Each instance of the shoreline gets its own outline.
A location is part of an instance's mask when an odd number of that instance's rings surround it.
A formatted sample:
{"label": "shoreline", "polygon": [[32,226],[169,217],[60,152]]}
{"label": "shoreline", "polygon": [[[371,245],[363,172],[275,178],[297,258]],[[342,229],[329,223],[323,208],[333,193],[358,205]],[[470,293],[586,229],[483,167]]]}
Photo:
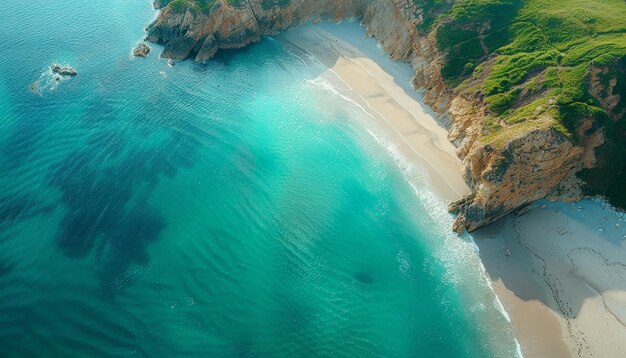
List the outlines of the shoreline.
{"label": "shoreline", "polygon": [[364,37],[360,34],[361,39],[349,37],[352,30],[357,29],[362,30],[361,26],[355,23],[346,24],[324,24],[314,25],[308,24],[285,32],[277,36],[278,40],[314,58],[328,69],[319,76],[332,83],[338,92],[356,103],[370,116],[393,138],[393,142],[410,161],[418,162],[425,169],[434,192],[443,200],[450,201],[459,199],[471,191],[461,176],[461,163],[456,154],[456,149],[447,139],[447,130],[439,124],[427,107],[418,98],[419,93],[410,87],[413,71],[409,64],[397,62],[388,58],[376,47],[378,54],[367,50],[371,45],[358,42],[374,39]]}
{"label": "shoreline", "polygon": [[[609,231],[593,229],[597,222],[581,216],[581,212],[590,212],[606,220],[611,210],[593,199],[576,204],[557,204],[541,201],[530,206],[530,210],[523,216],[510,215],[471,234],[479,250],[479,255],[494,292],[503,305],[523,354],[530,357],[617,356],[626,349],[626,244],[613,248],[623,258],[611,253]],[[310,56],[328,69],[319,76],[332,83],[339,93],[354,101],[392,136],[393,141],[408,159],[419,163],[428,173],[432,189],[438,198],[448,201],[457,199],[470,191],[461,176],[460,163],[453,146],[447,139],[447,131],[420,99],[420,93],[410,87],[413,71],[410,65],[393,61],[378,48],[364,42],[372,40],[353,30],[361,25],[309,24],[285,32],[276,39]],[[610,225],[624,233],[622,242],[626,242],[626,218],[617,216]],[[616,263],[624,266],[624,275],[612,277],[606,268]],[[571,254],[575,248],[581,252],[575,264]],[[592,260],[609,262],[604,269]]]}

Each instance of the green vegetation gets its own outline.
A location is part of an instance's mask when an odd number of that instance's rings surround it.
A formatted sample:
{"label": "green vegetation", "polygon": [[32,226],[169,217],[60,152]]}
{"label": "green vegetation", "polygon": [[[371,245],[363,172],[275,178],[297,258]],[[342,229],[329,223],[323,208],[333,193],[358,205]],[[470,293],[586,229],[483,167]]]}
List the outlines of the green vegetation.
{"label": "green vegetation", "polygon": [[440,14],[446,13],[452,6],[452,0],[414,0],[414,2],[417,6],[423,13],[423,21],[418,28],[423,34],[429,32],[434,24],[437,20]]}
{"label": "green vegetation", "polygon": [[455,2],[444,16],[440,16],[441,22],[437,32],[437,43],[440,49],[449,54],[442,71],[443,76],[453,84],[458,84],[461,78],[470,74],[473,67],[468,65],[482,62],[488,56],[500,47],[508,43],[510,35],[508,29],[521,4],[521,0],[460,0]]}
{"label": "green vegetation", "polygon": [[278,7],[283,8],[291,4],[291,0],[261,0],[261,5],[263,9],[269,9],[273,7]]}
{"label": "green vegetation", "polygon": [[227,0],[228,4],[234,7],[240,7],[247,3],[244,1],[246,0]]}
{"label": "green vegetation", "polygon": [[[423,32],[435,27],[438,48],[447,56],[441,73],[448,84],[467,96],[483,98],[488,112],[483,135],[485,141],[501,146],[514,136],[534,128],[550,126],[562,133],[574,143],[580,142],[585,133],[580,130],[583,121],[593,119],[593,130],[603,127],[607,143],[597,154],[600,169],[586,171],[580,175],[590,184],[590,190],[602,192],[618,191],[623,193],[626,186],[626,75],[626,4],[621,0],[413,0],[424,12],[424,22],[418,29]],[[591,89],[591,73],[594,68],[600,81],[602,93],[593,95]],[[619,96],[619,102],[607,106],[608,101],[602,99]],[[620,174],[622,179],[616,184],[614,178]],[[618,183],[622,189],[616,189]]]}
{"label": "green vegetation", "polygon": [[[208,13],[213,6],[218,0],[173,0],[169,2],[169,7],[173,10],[179,12],[185,11],[189,8],[193,8],[199,10],[204,13]],[[284,7],[288,6],[291,2],[291,0],[261,0],[261,5],[264,9],[268,9],[276,6],[280,7]],[[226,3],[231,6],[236,7],[241,7],[246,4],[246,0],[226,0]]]}
{"label": "green vegetation", "polygon": [[211,8],[218,0],[171,0],[168,6],[174,11],[179,12],[183,12],[190,8],[194,8],[204,13],[208,13]]}
{"label": "green vegetation", "polygon": [[[459,0],[455,2],[430,1],[431,7],[438,6],[447,10],[434,16],[438,19],[437,40],[438,48],[448,55],[441,74],[449,83],[465,90],[483,95],[493,117],[491,121],[498,124],[488,127],[491,132],[522,121],[537,119],[547,111],[561,123],[555,123],[571,139],[576,139],[576,122],[584,118],[601,116],[604,111],[596,99],[589,94],[588,86],[591,66],[622,67],[626,58],[626,4],[621,0]],[[624,93],[626,84],[620,83],[616,91]],[[626,101],[621,101],[619,109],[624,107]],[[549,106],[546,98],[554,99]],[[424,0],[414,0],[419,6]]]}

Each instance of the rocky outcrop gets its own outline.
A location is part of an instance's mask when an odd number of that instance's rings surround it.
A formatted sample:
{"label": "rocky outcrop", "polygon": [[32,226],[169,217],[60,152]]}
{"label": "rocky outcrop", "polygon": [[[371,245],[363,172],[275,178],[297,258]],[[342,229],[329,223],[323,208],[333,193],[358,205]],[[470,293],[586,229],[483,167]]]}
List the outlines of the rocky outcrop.
{"label": "rocky outcrop", "polygon": [[621,63],[615,63],[610,66],[592,66],[590,70],[590,76],[589,91],[591,95],[597,99],[604,110],[608,113],[612,120],[617,121],[623,120],[626,113],[626,98],[622,98],[626,95],[626,84],[618,81],[626,82],[626,58],[624,58]]}
{"label": "rocky outcrop", "polygon": [[58,74],[62,76],[75,76],[79,73],[74,68],[68,65],[62,65],[55,63],[50,67],[50,68],[52,72]]}
{"label": "rocky outcrop", "polygon": [[464,160],[463,175],[473,189],[472,195],[448,206],[450,211],[458,214],[455,224],[456,230],[467,229],[471,231],[491,222],[533,201],[547,197],[552,200],[575,201],[582,198],[581,181],[574,175],[581,170],[592,167],[595,163],[594,149],[605,142],[601,129],[586,137],[584,144],[576,146],[561,133],[547,125],[545,128],[538,128],[522,134],[508,141],[503,149],[497,150],[490,145],[486,145],[477,140]]}
{"label": "rocky outcrop", "polygon": [[240,6],[232,6],[224,1],[217,1],[210,10],[206,13],[192,6],[182,9],[175,9],[169,6],[163,9],[156,21],[148,29],[148,40],[165,45],[162,56],[174,59],[192,58],[198,61],[209,60],[219,49],[234,49],[243,47],[260,40],[261,36],[274,35],[292,26],[308,21],[335,20],[350,18],[359,18],[364,14],[368,0],[320,0],[314,1],[294,0],[285,6],[274,6],[267,8],[264,0],[243,0]]}
{"label": "rocky outcrop", "polygon": [[145,57],[149,54],[151,49],[150,48],[145,42],[140,42],[133,50],[133,55],[136,57]]}
{"label": "rocky outcrop", "polygon": [[458,148],[457,153],[463,161],[462,174],[473,191],[470,195],[450,205],[450,210],[458,214],[454,226],[455,231],[472,230],[489,223],[535,200],[546,197],[555,200],[576,200],[582,197],[581,182],[576,176],[579,171],[595,166],[595,149],[604,143],[604,134],[593,118],[588,119],[579,129],[578,140],[574,141],[550,126],[551,120],[536,121],[533,128],[511,134],[505,143],[495,145],[484,142],[482,135],[487,111],[482,100],[454,90],[447,85],[441,74],[445,56],[436,46],[436,30],[425,33],[419,31],[424,16],[413,0],[292,0],[288,6],[264,8],[262,0],[243,0],[241,6],[233,7],[219,0],[207,14],[191,7],[178,12],[167,6],[148,30],[148,40],[163,44],[165,48],[162,56],[175,59],[193,58],[197,61],[209,60],[220,49],[239,48],[260,40],[262,35],[273,35],[289,27],[306,21],[335,20],[360,17],[369,34],[376,37],[385,51],[397,60],[409,62],[415,70],[414,86],[424,91],[426,103],[443,115],[441,119],[449,129],[449,138]]}
{"label": "rocky outcrop", "polygon": [[562,134],[546,125],[511,137],[504,145],[496,147],[481,140],[485,113],[484,105],[478,98],[467,98],[448,87],[441,74],[445,56],[437,48],[434,31],[424,36],[417,31],[421,20],[421,11],[412,0],[377,0],[372,3],[362,21],[368,29],[368,33],[378,38],[383,48],[395,59],[411,62],[415,71],[414,86],[424,90],[426,103],[448,119],[449,138],[457,147],[457,153],[463,161],[462,172],[465,180],[472,189],[472,193],[458,201],[450,204],[450,211],[458,214],[454,226],[455,231],[474,230],[499,218],[535,200],[546,197],[555,200],[573,201],[582,198],[581,181],[574,175],[582,169],[591,167],[595,164],[594,148],[603,144],[604,140],[602,130],[592,131],[593,119],[580,128],[581,143],[576,145]]}
{"label": "rocky outcrop", "polygon": [[154,0],[153,3],[154,8],[156,9],[160,9],[166,6],[170,1],[171,0]]}

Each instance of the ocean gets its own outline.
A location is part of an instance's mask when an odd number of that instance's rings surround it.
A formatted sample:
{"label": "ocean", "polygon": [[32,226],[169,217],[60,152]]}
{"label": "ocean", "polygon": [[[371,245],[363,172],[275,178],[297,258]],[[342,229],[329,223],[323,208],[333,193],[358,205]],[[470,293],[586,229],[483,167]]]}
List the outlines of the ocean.
{"label": "ocean", "polygon": [[[146,59],[133,59],[131,51],[156,13],[149,0],[127,1],[33,0],[6,3],[0,29],[0,357],[191,356],[236,357],[513,357],[518,350],[507,316],[491,289],[470,236],[458,237],[450,232],[452,218],[430,189],[423,170],[394,151],[393,144],[376,137],[376,127],[362,110],[319,82],[319,68],[304,63],[281,42],[268,38],[246,49],[226,52],[204,65],[186,61],[171,66],[157,55],[161,48],[151,43],[153,52]],[[79,75],[56,82],[49,66],[55,62],[75,66]]]}

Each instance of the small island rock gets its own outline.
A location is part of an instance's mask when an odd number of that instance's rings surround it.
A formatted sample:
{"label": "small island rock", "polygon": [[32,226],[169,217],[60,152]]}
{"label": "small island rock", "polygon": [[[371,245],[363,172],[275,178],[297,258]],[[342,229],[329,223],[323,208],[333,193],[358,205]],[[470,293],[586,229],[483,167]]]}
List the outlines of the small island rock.
{"label": "small island rock", "polygon": [[144,42],[140,42],[133,50],[133,55],[137,57],[146,57],[150,52],[150,47]]}
{"label": "small island rock", "polygon": [[78,74],[76,70],[72,67],[68,65],[64,66],[56,63],[51,66],[51,68],[52,72],[65,76],[75,76]]}

